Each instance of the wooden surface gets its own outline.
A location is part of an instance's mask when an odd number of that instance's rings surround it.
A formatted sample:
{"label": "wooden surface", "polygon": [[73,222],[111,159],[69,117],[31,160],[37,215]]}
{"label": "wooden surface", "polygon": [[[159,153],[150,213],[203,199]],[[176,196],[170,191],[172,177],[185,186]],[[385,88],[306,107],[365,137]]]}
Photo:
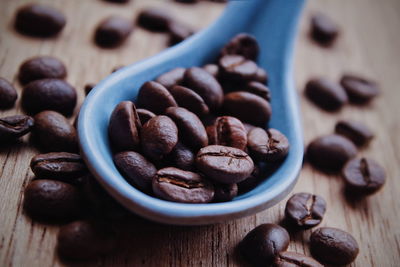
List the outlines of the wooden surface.
{"label": "wooden surface", "polygon": [[[327,213],[320,226],[338,227],[353,234],[360,246],[360,253],[353,266],[399,266],[400,252],[400,203],[398,198],[400,191],[399,175],[400,153],[399,87],[400,69],[400,1],[396,0],[324,0],[309,0],[303,14],[295,58],[295,80],[300,93],[305,139],[306,144],[316,136],[332,132],[336,121],[340,118],[352,118],[363,122],[374,130],[376,137],[368,148],[362,150],[360,154],[370,156],[382,164],[387,172],[387,183],[379,193],[363,200],[356,200],[346,197],[343,192],[343,183],[339,177],[321,174],[305,164],[294,192],[306,191],[324,196],[328,203]],[[152,34],[137,27],[123,48],[111,50],[99,49],[92,44],[93,31],[97,23],[106,16],[116,14],[133,19],[141,7],[153,5],[164,6],[180,20],[197,28],[205,27],[220,14],[224,5],[205,2],[195,5],[172,4],[167,1],[133,0],[128,6],[111,4],[98,0],[52,0],[34,2],[48,2],[64,11],[68,21],[66,27],[58,38],[47,40],[32,39],[17,34],[12,27],[13,14],[17,7],[31,1],[15,0],[2,0],[0,11],[0,76],[12,81],[20,94],[21,88],[16,79],[18,66],[27,58],[37,55],[52,55],[61,59],[68,68],[68,82],[75,86],[79,93],[79,103],[84,99],[83,86],[87,83],[95,83],[110,73],[115,66],[128,64],[155,54],[164,48],[167,41],[166,34]],[[159,225],[140,220],[133,220],[126,223],[126,241],[123,249],[117,253],[93,262],[77,264],[83,266],[93,265],[98,266],[240,266],[244,265],[235,252],[235,246],[249,230],[262,223],[279,221],[283,218],[284,200],[279,205],[253,216],[217,225],[197,227],[180,227]],[[24,143],[12,148],[0,148],[0,266],[58,266],[71,263],[61,263],[55,252],[57,226],[40,224],[25,216],[22,208],[23,190],[33,176],[29,168],[29,160],[37,151],[30,147],[25,137]],[[337,81],[344,71],[360,73],[378,80],[383,94],[368,107],[347,106],[339,113],[335,114],[323,112],[306,100],[302,94],[303,86],[310,76],[322,75]],[[335,47],[329,50],[314,45],[307,37],[309,15],[316,10],[324,11],[341,24],[343,31]],[[289,250],[309,254],[308,241],[311,230],[292,234]],[[14,109],[0,112],[0,116],[22,113],[19,102]]]}

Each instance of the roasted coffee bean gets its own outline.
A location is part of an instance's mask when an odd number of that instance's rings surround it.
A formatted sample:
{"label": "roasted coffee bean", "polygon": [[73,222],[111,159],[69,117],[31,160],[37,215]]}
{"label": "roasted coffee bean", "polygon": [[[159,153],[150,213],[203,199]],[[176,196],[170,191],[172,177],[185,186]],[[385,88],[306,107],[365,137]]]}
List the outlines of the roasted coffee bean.
{"label": "roasted coffee bean", "polygon": [[178,142],[178,129],[176,125],[170,118],[166,116],[161,115],[150,119],[147,123],[143,125],[141,132],[141,143],[144,154],[150,158],[154,160],[158,160],[162,159],[165,155],[169,154]]}
{"label": "roasted coffee bean", "polygon": [[339,34],[339,28],[335,22],[324,14],[319,13],[314,15],[313,15],[311,19],[311,35],[312,39],[321,45],[325,46],[329,46],[333,44]]}
{"label": "roasted coffee bean", "polygon": [[344,136],[351,140],[352,142],[358,146],[363,146],[367,144],[371,141],[374,136],[370,129],[366,126],[363,124],[359,122],[348,120],[342,120],[337,123],[335,127],[335,131],[336,133]]}
{"label": "roasted coffee bean", "polygon": [[264,85],[264,84],[257,81],[250,81],[244,88],[244,90],[257,95],[261,97],[269,102],[271,101],[270,91],[268,87]]}
{"label": "roasted coffee bean", "polygon": [[32,181],[26,188],[24,195],[24,206],[29,215],[36,219],[47,220],[70,220],[76,218],[81,212],[82,201],[80,191],[73,185],[59,181],[40,179]]}
{"label": "roasted coffee bean", "polygon": [[243,151],[236,148],[217,145],[211,145],[200,149],[196,157],[196,167],[209,178],[217,182],[230,184],[239,182],[249,177],[254,168],[254,164],[251,158]]}
{"label": "roasted coffee bean", "polygon": [[19,69],[19,79],[22,84],[26,84],[32,81],[37,80],[48,78],[63,79],[67,76],[67,71],[65,65],[58,59],[53,57],[47,56],[40,56],[29,59],[22,63]]}
{"label": "roasted coffee bean", "polygon": [[0,141],[13,140],[17,139],[31,131],[31,130],[34,125],[34,120],[32,117],[24,115],[13,115],[15,116],[11,116],[0,118]]}
{"label": "roasted coffee bean", "polygon": [[215,184],[214,187],[215,188],[215,192],[213,201],[216,202],[226,202],[231,200],[238,195],[238,188],[237,184]]}
{"label": "roasted coffee bean", "polygon": [[178,85],[182,83],[183,82],[184,74],[186,70],[187,69],[181,68],[175,68],[159,76],[155,81],[161,84],[168,89],[172,88],[174,85]]}
{"label": "roasted coffee bean", "polygon": [[211,110],[217,110],[221,106],[223,99],[223,94],[222,87],[214,77],[206,71],[200,68],[196,67],[191,68],[187,69],[184,75],[184,85],[191,89],[200,95]]}
{"label": "roasted coffee bean", "polygon": [[174,121],[178,128],[179,132],[179,137],[185,144],[194,149],[197,150],[208,145],[208,138],[207,133],[200,119],[193,113],[184,108],[178,107],[168,107],[165,113],[168,116]]}
{"label": "roasted coffee bean", "polygon": [[197,116],[202,117],[208,114],[209,113],[209,109],[202,97],[192,90],[186,87],[180,86],[174,86],[168,90],[170,91],[170,92],[178,104],[179,106],[183,107],[196,114]]}
{"label": "roasted coffee bean", "polygon": [[223,105],[223,109],[226,114],[236,117],[242,121],[258,126],[264,127],[270,119],[272,112],[269,102],[262,98],[258,96],[251,93],[242,91],[239,91],[226,94],[224,100]]}
{"label": "roasted coffee bean", "polygon": [[57,249],[59,254],[62,258],[73,260],[83,260],[90,259],[109,254],[115,248],[117,241],[117,232],[108,225],[104,223],[89,221],[76,221],[61,227],[58,234],[58,245]]}
{"label": "roasted coffee bean", "polygon": [[23,34],[28,35],[40,37],[48,37],[53,36],[60,32],[64,27],[66,23],[66,19],[64,15],[56,9],[46,5],[38,4],[28,4],[18,9],[16,14],[15,25],[16,30]]}
{"label": "roasted coffee bean", "polygon": [[259,52],[259,46],[256,39],[251,35],[245,33],[241,33],[232,38],[229,43],[225,45],[221,52],[221,56],[228,55],[241,55],[248,59],[253,60],[253,61],[257,59]]}
{"label": "roasted coffee bean", "polygon": [[140,134],[141,124],[140,119],[135,106],[133,102],[129,101],[123,101],[118,104],[112,113],[110,119],[108,130],[109,137],[114,149],[118,151],[129,150],[135,150],[139,147],[140,141]]}
{"label": "roasted coffee bean", "polygon": [[324,78],[316,78],[312,79],[306,84],[305,91],[306,96],[315,104],[321,108],[330,111],[334,111],[339,109],[348,102],[348,98],[345,91],[343,87]]}
{"label": "roasted coffee bean", "polygon": [[258,185],[262,178],[261,175],[262,174],[258,165],[254,165],[254,167],[253,171],[250,175],[250,176],[245,179],[237,184],[238,186],[238,192],[241,194],[249,191],[253,189]]}
{"label": "roasted coffee bean", "polygon": [[84,88],[85,94],[88,95],[91,91],[96,85],[97,84],[90,83],[88,84],[86,84]]}
{"label": "roasted coffee bean", "polygon": [[307,152],[307,157],[312,164],[316,167],[322,170],[331,171],[339,171],[346,162],[357,155],[357,149],[353,143],[346,138],[339,135],[332,134],[316,138],[308,145]]}
{"label": "roasted coffee bean", "polygon": [[78,143],[76,130],[62,114],[52,111],[42,111],[34,116],[35,125],[33,129],[33,133],[35,141],[37,142],[41,149],[51,152],[61,151],[70,152],[78,152]]}
{"label": "roasted coffee bean", "polygon": [[147,121],[156,116],[154,113],[148,110],[144,109],[138,109],[136,110],[138,115],[140,119],[141,124],[144,125]]}
{"label": "roasted coffee bean", "polygon": [[142,27],[148,30],[158,32],[165,32],[169,30],[169,25],[172,20],[170,16],[166,11],[162,9],[152,8],[148,8],[143,10],[139,13],[137,23]]}
{"label": "roasted coffee bean", "polygon": [[138,107],[147,109],[157,114],[163,114],[168,107],[177,107],[177,103],[171,94],[164,86],[157,82],[150,81],[143,84],[139,91],[137,99],[137,103]]}
{"label": "roasted coffee bean", "polygon": [[227,80],[231,82],[241,82],[243,83],[255,79],[258,69],[256,63],[242,56],[238,55],[225,55],[219,59],[220,74],[219,74],[222,79]]}
{"label": "roasted coffee bean", "polygon": [[7,109],[13,107],[17,99],[17,92],[13,86],[6,80],[4,78],[0,78],[0,109]]}
{"label": "roasted coffee bean", "polygon": [[214,64],[207,64],[203,66],[203,69],[212,75],[212,76],[217,77],[218,77],[219,72],[219,68],[218,65]]}
{"label": "roasted coffee bean", "polygon": [[263,84],[268,84],[268,75],[266,71],[262,68],[259,67],[256,74],[255,79],[255,81]]}
{"label": "roasted coffee bean", "polygon": [[114,157],[114,162],[125,178],[129,183],[136,186],[141,190],[145,192],[151,192],[152,180],[157,171],[156,167],[144,157],[140,154],[136,152],[130,151],[126,151],[118,153]]}
{"label": "roasted coffee bean", "polygon": [[181,42],[192,35],[194,32],[191,28],[187,26],[182,24],[175,21],[174,21],[170,23],[169,28],[169,45],[171,46]]}
{"label": "roasted coffee bean", "polygon": [[129,36],[133,29],[132,23],[127,19],[115,16],[112,16],[107,18],[100,22],[96,29],[94,39],[97,45],[101,47],[110,48],[119,46],[123,44]]}
{"label": "roasted coffee bean", "polygon": [[21,102],[23,107],[28,113],[35,114],[41,111],[46,110],[53,110],[61,113],[67,116],[72,114],[76,104],[77,100],[77,94],[75,89],[70,85],[63,80],[55,79],[43,79],[30,82],[23,90]]}
{"label": "roasted coffee bean", "polygon": [[273,266],[276,267],[324,267],[319,262],[310,257],[294,252],[284,251],[280,253],[279,253],[277,257],[275,258]]}
{"label": "roasted coffee bean", "polygon": [[35,156],[31,159],[30,166],[33,172],[37,178],[44,179],[51,179],[58,180],[73,184],[82,184],[82,176],[86,175],[88,171],[85,164],[79,154],[70,153],[64,152],[51,152],[53,153],[40,154]]}
{"label": "roasted coffee bean", "polygon": [[245,150],[247,143],[247,134],[246,130],[241,121],[233,117],[227,116],[223,116],[217,118],[212,126],[207,127],[207,133],[209,137],[209,143],[213,145],[218,145],[234,147],[243,150]]}
{"label": "roasted coffee bean", "polygon": [[288,153],[289,149],[289,142],[285,135],[283,135],[280,131],[271,128],[267,130],[262,129],[257,127],[251,130],[248,134],[248,146],[251,152],[256,159],[260,160],[264,160],[270,162],[279,161],[286,157]]}
{"label": "roasted coffee bean", "polygon": [[375,161],[371,159],[367,158],[357,158],[351,160],[347,162],[342,171],[342,175],[349,189],[354,192],[361,194],[370,194],[374,193],[380,189],[384,185],[386,178],[386,174],[384,169]]}
{"label": "roasted coffee bean", "polygon": [[308,228],[313,227],[317,225],[321,222],[325,212],[326,208],[326,204],[325,200],[321,197],[317,195],[313,195],[308,193],[296,193],[287,201],[285,210],[285,214],[288,219],[293,223],[298,226],[304,228]]}
{"label": "roasted coffee bean", "polygon": [[192,170],[194,166],[195,156],[191,149],[190,149],[180,142],[179,141],[172,151],[168,156],[169,160],[171,161],[173,165],[180,169],[190,171]]}
{"label": "roasted coffee bean", "polygon": [[340,265],[344,265],[349,264],[354,261],[357,256],[359,252],[359,247],[357,242],[352,235],[342,230],[334,228],[326,227],[322,227],[313,232],[310,237],[310,248],[312,255],[316,258],[321,262],[327,264]]}
{"label": "roasted coffee bean", "polygon": [[282,227],[278,225],[274,224],[261,224],[248,233],[245,237],[239,244],[239,249],[242,255],[250,262],[257,266],[268,266],[273,263],[276,256],[287,249],[289,244],[290,238],[288,232]]}
{"label": "roasted coffee bean", "polygon": [[213,185],[197,173],[182,170],[172,167],[159,170],[153,180],[153,190],[155,195],[163,199],[176,202],[191,203],[206,203],[211,201],[214,195],[214,190]]}
{"label": "roasted coffee bean", "polygon": [[348,95],[351,102],[356,103],[363,104],[368,102],[379,94],[379,90],[378,85],[376,82],[358,76],[347,74],[349,75],[343,75],[340,82],[343,87]]}

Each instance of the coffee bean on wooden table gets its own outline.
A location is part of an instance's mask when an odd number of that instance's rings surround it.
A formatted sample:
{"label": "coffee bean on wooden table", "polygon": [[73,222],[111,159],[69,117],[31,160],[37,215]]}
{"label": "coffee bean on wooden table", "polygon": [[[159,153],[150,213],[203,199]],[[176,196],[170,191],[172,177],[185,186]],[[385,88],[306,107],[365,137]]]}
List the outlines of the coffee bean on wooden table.
{"label": "coffee bean on wooden table", "polygon": [[160,169],[157,173],[153,180],[153,190],[155,195],[163,199],[176,202],[193,203],[206,203],[211,201],[214,195],[214,190],[213,185],[197,173],[185,171],[172,167],[167,167],[169,168]]}
{"label": "coffee bean on wooden table", "polygon": [[66,19],[64,15],[58,10],[52,7],[46,5],[38,4],[29,4],[19,8],[17,11],[15,21],[15,27],[17,31],[23,34],[32,36],[43,37],[48,37],[53,36],[60,32],[64,27],[66,23]]}
{"label": "coffee bean on wooden table", "polygon": [[177,107],[177,103],[171,94],[164,86],[157,82],[150,81],[143,84],[139,91],[137,99],[137,107],[147,109],[157,114],[163,114],[168,107]]}
{"label": "coffee bean on wooden table", "polygon": [[175,85],[179,85],[183,82],[184,76],[186,69],[178,67],[162,74],[158,77],[157,76],[156,82],[160,83],[161,84],[168,89],[172,88]]}
{"label": "coffee bean on wooden table", "polygon": [[77,94],[75,89],[71,85],[64,81],[59,79],[47,78],[49,79],[43,79],[30,82],[23,90],[21,102],[23,107],[28,113],[35,114],[41,111],[46,110],[53,110],[61,113],[67,116],[72,114],[76,104],[77,100]]}
{"label": "coffee bean on wooden table", "polygon": [[321,108],[325,110],[331,111],[335,111],[339,109],[348,102],[348,97],[345,91],[341,85],[332,82],[324,78],[315,78],[308,81],[305,87],[305,93],[308,98],[315,104]]}
{"label": "coffee bean on wooden table", "polygon": [[31,58],[23,62],[20,67],[18,76],[19,80],[22,84],[26,84],[32,81],[37,80],[48,78],[64,79],[67,75],[67,71],[65,65],[58,59],[54,57],[48,56],[40,56]]}
{"label": "coffee bean on wooden table", "polygon": [[233,184],[215,184],[214,187],[215,188],[215,192],[213,200],[215,202],[226,202],[231,200],[238,195],[238,187],[236,183]]}
{"label": "coffee bean on wooden table", "polygon": [[280,253],[279,253],[275,259],[274,262],[273,266],[276,267],[324,267],[320,263],[312,258],[305,255],[294,252],[284,251]]}
{"label": "coffee bean on wooden table", "polygon": [[257,40],[251,35],[244,33],[242,33],[237,35],[228,42],[223,48],[221,52],[221,56],[228,55],[241,55],[248,59],[253,60],[253,61],[257,59],[259,52],[259,46]]}
{"label": "coffee bean on wooden table", "polygon": [[129,36],[133,29],[133,25],[132,22],[124,18],[115,16],[112,16],[107,18],[100,22],[95,31],[94,39],[97,45],[101,47],[108,48],[113,48],[122,45],[126,40]]}
{"label": "coffee bean on wooden table", "polygon": [[269,103],[271,100],[271,94],[269,88],[265,85],[264,84],[257,81],[250,81],[244,88],[244,90],[259,96],[268,101]]}
{"label": "coffee bean on wooden table", "polygon": [[168,156],[168,160],[175,166],[180,169],[190,171],[194,168],[195,155],[192,150],[179,141]]}
{"label": "coffee bean on wooden table", "polygon": [[203,69],[212,75],[212,76],[217,77],[218,77],[219,69],[218,65],[214,64],[207,64],[203,66]]}
{"label": "coffee bean on wooden table", "polygon": [[308,145],[307,152],[307,156],[308,160],[312,163],[314,167],[326,171],[339,171],[347,161],[356,156],[357,152],[357,148],[355,146],[351,141],[344,137],[334,134],[319,137],[315,139]]}
{"label": "coffee bean on wooden table", "polygon": [[3,78],[0,78],[0,109],[7,109],[13,107],[17,99],[17,92],[10,82]]}
{"label": "coffee bean on wooden table", "polygon": [[332,19],[321,13],[320,13],[313,15],[311,18],[311,36],[315,42],[316,42],[321,45],[325,46],[329,46],[333,44],[339,34],[339,28],[335,22]]}
{"label": "coffee bean on wooden table", "polygon": [[63,115],[54,111],[42,111],[34,116],[35,125],[33,129],[33,136],[39,147],[45,151],[54,152],[60,151],[67,152],[78,152],[78,143],[76,130]]}
{"label": "coffee bean on wooden table", "polygon": [[245,57],[238,55],[225,55],[219,59],[219,63],[220,71],[219,75],[222,79],[227,80],[231,82],[246,82],[255,79],[257,74],[258,68],[257,64],[253,61],[245,58]]}
{"label": "coffee bean on wooden table", "polygon": [[209,109],[202,97],[192,90],[186,87],[180,86],[174,86],[168,90],[170,91],[170,92],[180,107],[183,107],[194,113],[201,118],[209,113]]}
{"label": "coffee bean on wooden table", "polygon": [[245,150],[247,143],[247,134],[246,130],[241,121],[234,117],[228,116],[221,116],[216,119],[213,125],[207,127],[207,132],[209,139],[210,144],[215,145],[220,145],[234,147],[243,150]]}
{"label": "coffee bean on wooden table", "polygon": [[379,94],[378,84],[374,81],[359,76],[348,74],[343,75],[340,82],[343,87],[348,95],[351,102],[360,104],[364,104],[370,101]]}
{"label": "coffee bean on wooden table", "polygon": [[288,153],[289,149],[289,142],[285,135],[283,135],[280,131],[271,128],[266,130],[258,127],[251,130],[248,134],[248,142],[247,144],[251,153],[256,159],[270,162],[274,162],[279,161],[285,158]]}
{"label": "coffee bean on wooden table", "polygon": [[261,224],[248,233],[245,237],[239,244],[239,249],[244,258],[250,262],[257,266],[268,266],[272,264],[276,256],[287,249],[289,244],[290,238],[288,232],[282,227],[278,225],[274,224]]}
{"label": "coffee bean on wooden table", "polygon": [[31,131],[31,130],[34,125],[34,120],[32,117],[24,115],[15,115],[11,116],[0,118],[0,141],[10,141],[15,140]]}
{"label": "coffee bean on wooden table", "polygon": [[147,121],[156,116],[154,113],[148,110],[144,109],[136,109],[138,115],[141,123],[143,126]]}
{"label": "coffee bean on wooden table", "polygon": [[191,36],[194,32],[190,27],[178,22],[174,21],[169,24],[169,45],[171,46],[181,42]]}
{"label": "coffee bean on wooden table", "polygon": [[250,176],[254,168],[254,164],[251,158],[243,151],[239,149],[231,147],[216,145],[211,145],[201,149],[197,154],[196,159],[196,167],[209,178],[217,182],[230,184],[239,182]]}
{"label": "coffee bean on wooden table", "polygon": [[316,230],[311,234],[310,239],[310,249],[313,256],[321,262],[325,264],[342,265],[349,264],[354,261],[357,256],[359,252],[359,247],[357,242],[352,235],[342,230],[334,228],[327,227],[323,227]]}
{"label": "coffee bean on wooden table", "polygon": [[109,123],[108,132],[113,149],[117,151],[131,150],[135,150],[139,147],[140,143],[140,135],[141,123],[135,107],[134,103],[130,101],[121,101],[116,107],[112,113],[110,119]]}
{"label": "coffee bean on wooden table", "polygon": [[165,32],[169,30],[169,26],[172,19],[166,10],[155,8],[148,8],[141,11],[138,16],[137,23],[142,27],[148,30],[156,32]]}
{"label": "coffee bean on wooden table", "polygon": [[326,208],[326,204],[325,200],[321,197],[317,195],[313,195],[309,193],[296,193],[287,201],[285,209],[285,215],[288,220],[293,223],[297,226],[303,228],[308,228],[313,227],[317,225],[322,221]]}
{"label": "coffee bean on wooden table", "polygon": [[384,185],[386,178],[386,174],[384,169],[375,161],[371,159],[367,158],[356,158],[347,162],[342,171],[342,175],[346,183],[346,186],[352,191],[356,193],[363,194],[370,194],[374,193],[380,189]]}
{"label": "coffee bean on wooden table", "polygon": [[374,135],[369,128],[360,122],[355,121],[351,120],[342,120],[336,123],[335,130],[336,133],[344,136],[349,139],[355,144],[358,146],[363,146],[367,144],[371,141],[374,136]]}
{"label": "coffee bean on wooden table", "polygon": [[97,84],[91,83],[87,84],[84,86],[84,88],[85,94],[88,95],[91,91],[96,85]]}

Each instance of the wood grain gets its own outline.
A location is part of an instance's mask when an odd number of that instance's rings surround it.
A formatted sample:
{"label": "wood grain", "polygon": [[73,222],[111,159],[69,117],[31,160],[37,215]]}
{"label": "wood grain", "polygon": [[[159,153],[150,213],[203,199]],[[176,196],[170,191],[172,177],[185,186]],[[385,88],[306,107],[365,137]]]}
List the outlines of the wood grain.
{"label": "wood grain", "polygon": [[[398,115],[400,64],[400,1],[394,0],[377,1],[371,0],[359,0],[347,1],[329,0],[319,1],[313,0],[308,2],[302,18],[295,59],[295,77],[302,109],[305,143],[317,136],[332,132],[336,121],[341,118],[349,118],[361,121],[374,129],[376,136],[369,147],[360,151],[360,155],[368,155],[382,164],[387,172],[387,183],[379,193],[363,200],[355,200],[345,195],[340,177],[323,175],[305,164],[294,192],[306,191],[324,196],[328,203],[327,213],[321,225],[340,228],[353,234],[360,244],[360,254],[351,266],[398,266],[400,257],[400,203],[397,198],[400,191],[399,174],[400,154],[400,121]],[[37,151],[29,146],[28,141],[25,137],[23,143],[11,148],[0,148],[0,266],[60,266],[65,265],[88,266],[241,266],[245,265],[235,251],[235,246],[247,232],[259,224],[269,222],[279,222],[283,219],[284,201],[270,209],[253,216],[217,225],[197,227],[181,227],[160,225],[134,218],[124,224],[126,234],[121,251],[92,262],[80,263],[66,263],[59,260],[55,252],[58,226],[41,224],[33,221],[25,215],[22,206],[24,188],[33,176],[29,168],[29,160]],[[2,0],[0,12],[0,76],[12,81],[20,94],[21,88],[16,79],[18,68],[22,61],[36,55],[52,55],[61,59],[68,67],[68,81],[78,89],[80,103],[84,98],[83,86],[87,83],[94,83],[107,76],[114,67],[129,64],[155,54],[166,47],[167,37],[163,34],[156,34],[137,28],[123,47],[111,50],[97,48],[92,41],[94,28],[100,20],[109,15],[117,14],[133,20],[140,9],[145,6],[161,6],[167,8],[176,18],[198,29],[210,24],[222,11],[224,5],[206,2],[193,5],[176,4],[168,1],[133,0],[128,6],[111,4],[98,0],[44,0],[35,2],[48,3],[63,10],[69,22],[59,37],[48,40],[41,40],[25,37],[15,32],[12,27],[13,15],[18,6],[31,1],[17,0]],[[322,75],[337,81],[344,71],[359,73],[378,80],[383,94],[367,107],[347,106],[340,112],[334,114],[321,111],[303,97],[302,93],[305,82],[312,76]],[[318,10],[327,13],[341,25],[343,31],[334,49],[324,49],[317,46],[308,39],[308,20],[311,13]],[[309,254],[308,243],[310,230],[291,234],[292,241],[289,250]],[[19,102],[14,109],[0,112],[0,116],[22,113]]]}

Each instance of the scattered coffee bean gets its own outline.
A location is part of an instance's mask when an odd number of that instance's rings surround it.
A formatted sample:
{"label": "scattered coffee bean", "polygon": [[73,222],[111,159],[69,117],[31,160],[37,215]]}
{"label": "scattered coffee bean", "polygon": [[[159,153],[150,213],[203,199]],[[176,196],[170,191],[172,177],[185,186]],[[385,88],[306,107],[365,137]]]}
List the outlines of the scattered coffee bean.
{"label": "scattered coffee bean", "polygon": [[262,129],[257,127],[251,130],[248,134],[248,146],[251,152],[256,159],[271,162],[279,161],[285,158],[288,153],[289,149],[289,142],[285,135],[283,135],[280,131],[271,128],[267,130]]}
{"label": "scattered coffee bean", "polygon": [[147,121],[156,116],[154,113],[148,110],[144,109],[138,109],[136,110],[140,120],[141,124],[144,125]]}
{"label": "scattered coffee bean", "polygon": [[244,33],[242,33],[237,35],[229,41],[227,45],[225,45],[221,52],[221,56],[228,55],[241,55],[248,59],[253,60],[253,61],[257,59],[259,52],[259,46],[256,39],[251,35]]}
{"label": "scattered coffee bean", "polygon": [[248,92],[252,93],[261,97],[269,102],[271,101],[270,91],[268,87],[264,85],[264,84],[257,81],[252,81],[248,83],[246,87],[244,87],[244,90]]}
{"label": "scattered coffee bean", "polygon": [[214,185],[215,189],[215,192],[213,201],[216,202],[226,202],[231,200],[238,195],[238,188],[237,184],[233,183],[235,184],[218,184]]}
{"label": "scattered coffee bean", "polygon": [[333,44],[339,34],[339,28],[335,22],[324,14],[319,13],[314,15],[313,15],[311,19],[311,36],[315,42],[316,42],[321,45],[325,46],[329,46]]}
{"label": "scattered coffee bean", "polygon": [[86,84],[84,88],[85,94],[88,95],[91,91],[96,85],[97,84],[90,83],[88,84]]}
{"label": "scattered coffee bean", "polygon": [[266,71],[262,68],[259,67],[256,74],[255,78],[255,82],[256,81],[263,84],[268,84],[268,75]]}
{"label": "scattered coffee bean", "polygon": [[195,156],[191,149],[190,149],[180,142],[179,141],[172,151],[168,156],[169,160],[171,161],[173,165],[180,169],[188,171],[191,171],[194,167]]}
{"label": "scattered coffee bean", "polygon": [[349,97],[350,101],[354,103],[362,104],[366,103],[370,101],[379,94],[379,90],[378,85],[376,82],[357,76],[347,74],[349,75],[343,75],[340,82]]}
{"label": "scattered coffee bean", "polygon": [[210,144],[215,145],[219,145],[233,147],[243,150],[245,150],[247,143],[247,134],[246,130],[241,121],[234,117],[226,116],[221,116],[223,117],[218,117],[215,121],[213,125],[207,127],[207,132],[209,139]]}
{"label": "scattered coffee bean", "polygon": [[170,92],[180,107],[183,107],[196,114],[197,116],[202,117],[208,114],[209,113],[209,109],[207,105],[205,103],[202,97],[192,90],[186,87],[180,86],[174,86],[168,90],[170,91]]}
{"label": "scattered coffee bean", "polygon": [[288,233],[285,229],[278,225],[274,224],[261,224],[248,233],[245,237],[239,244],[239,249],[242,255],[250,262],[257,266],[268,266],[272,264],[276,256],[287,249],[289,244],[290,238]]}
{"label": "scattered coffee bean", "polygon": [[335,127],[335,131],[336,133],[344,136],[349,139],[355,144],[358,146],[363,146],[367,144],[371,141],[374,136],[370,129],[368,128],[363,124],[359,122],[347,120],[342,120],[337,123]]}
{"label": "scattered coffee bean", "polygon": [[172,20],[170,16],[166,11],[162,9],[152,8],[148,8],[143,10],[139,13],[137,23],[142,27],[148,30],[156,32],[165,32],[169,30],[169,25]]}
{"label": "scattered coffee bean", "polygon": [[30,82],[23,90],[22,99],[21,99],[23,108],[29,113],[34,114],[44,110],[52,110],[57,111],[67,116],[72,114],[76,104],[77,100],[77,94],[75,89],[70,85],[63,80],[55,79],[43,79]]}
{"label": "scattered coffee bean", "polygon": [[256,63],[242,56],[238,55],[226,55],[221,57],[219,61],[220,73],[219,73],[221,78],[229,81],[233,83],[237,82],[242,83],[255,79],[258,69]]}
{"label": "scattered coffee bean", "polygon": [[18,9],[16,14],[15,25],[16,30],[23,34],[32,36],[43,37],[48,37],[53,36],[60,32],[64,27],[66,23],[66,19],[64,15],[56,9],[46,5],[38,4],[28,4]]}
{"label": "scattered coffee bean", "polygon": [[348,102],[348,98],[345,91],[343,87],[324,78],[316,78],[312,79],[306,84],[305,91],[306,96],[315,104],[321,108],[330,111],[335,111],[339,109]]}
{"label": "scattered coffee bean", "polygon": [[0,141],[10,141],[15,140],[31,131],[31,130],[34,125],[34,120],[32,117],[24,115],[13,115],[15,116],[11,116],[0,118]]}
{"label": "scattered coffee bean", "polygon": [[22,84],[26,84],[32,81],[37,80],[48,78],[63,79],[67,76],[67,71],[65,65],[58,59],[53,57],[47,56],[40,56],[29,59],[22,63],[19,69],[19,74],[18,78]]}
{"label": "scattered coffee bean", "polygon": [[137,99],[137,103],[138,107],[147,109],[157,114],[163,114],[168,107],[177,107],[177,103],[171,94],[164,86],[157,82],[150,81],[143,84],[139,91]]}
{"label": "scattered coffee bean", "polygon": [[107,48],[111,48],[119,46],[123,44],[129,36],[133,29],[133,25],[130,21],[120,17],[115,16],[111,16],[100,22],[96,29],[94,38],[97,45],[101,47]]}
{"label": "scattered coffee bean", "polygon": [[186,70],[187,69],[181,68],[175,68],[159,76],[155,81],[161,84],[168,89],[172,88],[175,85],[179,85],[183,82],[184,74]]}
{"label": "scattered coffee bean", "polygon": [[359,248],[356,239],[348,233],[339,229],[326,227],[322,227],[313,232],[310,237],[310,246],[311,252],[317,259],[323,263],[337,265],[344,265],[349,264],[354,261],[358,254]]}
{"label": "scattered coffee bean", "polygon": [[284,251],[280,253],[279,253],[277,257],[275,259],[273,266],[276,267],[324,267],[319,262],[310,257],[294,252]]}
{"label": "scattered coffee bean", "polygon": [[326,204],[325,200],[321,197],[317,195],[313,195],[308,193],[296,193],[287,201],[285,210],[285,214],[288,219],[293,223],[299,227],[306,228],[313,227],[317,225],[321,222],[325,212],[326,208]]}
{"label": "scattered coffee bean", "polygon": [[175,21],[174,21],[170,23],[169,28],[169,45],[171,46],[181,42],[192,35],[194,32],[191,28],[187,26],[182,24]]}
{"label": "scattered coffee bean", "polygon": [[219,72],[219,68],[218,65],[214,64],[207,64],[203,66],[203,69],[212,75],[212,76],[217,77],[218,77]]}
{"label": "scattered coffee bean", "polygon": [[4,78],[0,78],[0,109],[7,109],[13,107],[17,99],[17,92],[13,86],[6,80]]}
{"label": "scattered coffee bean", "polygon": [[365,158],[356,158],[347,162],[342,171],[342,175],[349,189],[354,192],[361,194],[370,194],[374,193],[380,189],[384,184],[386,179],[386,175],[385,171],[378,163],[371,159]]}
{"label": "scattered coffee bean", "polygon": [[196,173],[182,170],[170,167],[159,170],[153,180],[153,192],[159,197],[166,200],[177,202],[192,203],[206,203],[211,201],[214,195],[214,189],[211,183],[210,183],[200,175]]}
{"label": "scattered coffee bean", "polygon": [[310,162],[316,167],[322,170],[329,171],[339,171],[348,160],[356,156],[357,152],[357,149],[353,143],[346,138],[339,135],[332,134],[316,138],[308,145],[307,152],[307,156]]}

